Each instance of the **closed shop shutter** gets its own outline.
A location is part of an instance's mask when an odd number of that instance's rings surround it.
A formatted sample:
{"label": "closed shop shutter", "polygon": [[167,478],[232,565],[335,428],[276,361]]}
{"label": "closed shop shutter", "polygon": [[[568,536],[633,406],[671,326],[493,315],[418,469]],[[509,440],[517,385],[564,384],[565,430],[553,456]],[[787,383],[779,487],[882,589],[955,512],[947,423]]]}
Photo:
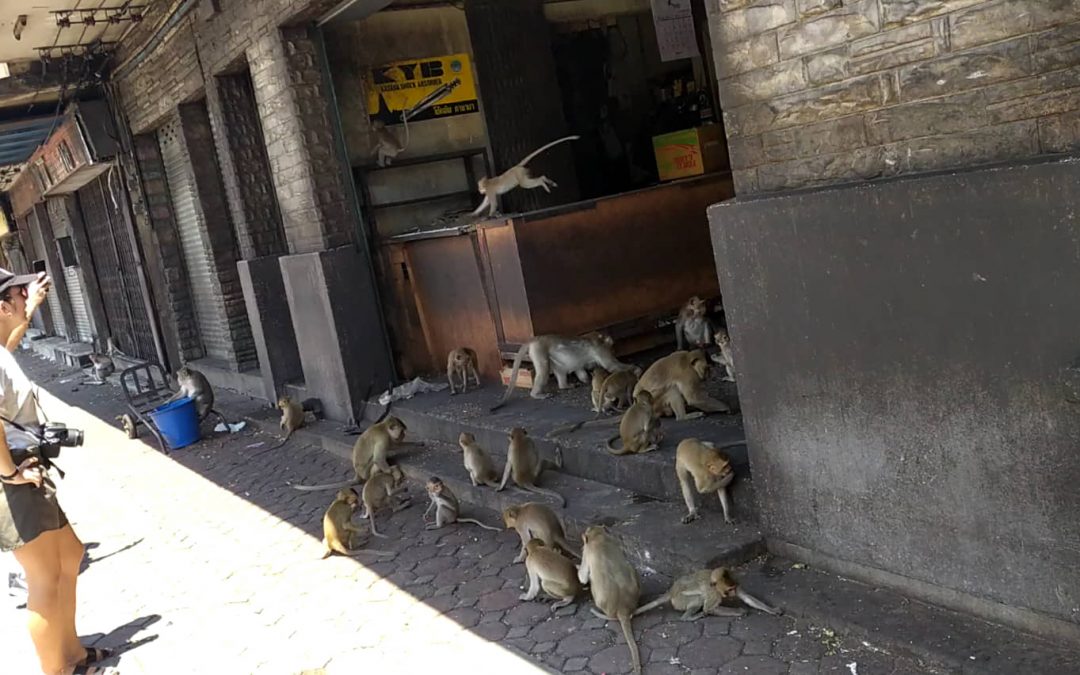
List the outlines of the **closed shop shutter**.
{"label": "closed shop shutter", "polygon": [[78,267],[74,266],[64,267],[64,277],[66,282],[75,321],[78,340],[85,342],[93,342],[93,327],[87,305],[85,293],[82,283],[82,278]]}
{"label": "closed shop shutter", "polygon": [[[69,337],[69,332],[64,320],[59,295],[55,292],[50,292],[47,296],[47,302],[50,312],[55,333],[60,336],[65,337]],[[42,243],[40,239],[40,224],[38,220],[36,212],[33,210],[27,214],[27,219],[32,231],[38,234],[38,244]],[[46,260],[46,270],[51,276],[55,276],[58,271],[51,269]],[[43,251],[37,251],[36,254],[45,260]],[[49,242],[44,245],[50,245],[54,242]]]}
{"label": "closed shop shutter", "polygon": [[194,303],[196,321],[203,348],[207,356],[225,360],[229,359],[227,327],[220,311],[221,303],[215,292],[214,273],[208,250],[203,237],[204,227],[202,214],[199,207],[190,162],[184,143],[178,117],[161,128],[158,133],[162,159],[172,200],[175,219],[188,275],[189,287]]}

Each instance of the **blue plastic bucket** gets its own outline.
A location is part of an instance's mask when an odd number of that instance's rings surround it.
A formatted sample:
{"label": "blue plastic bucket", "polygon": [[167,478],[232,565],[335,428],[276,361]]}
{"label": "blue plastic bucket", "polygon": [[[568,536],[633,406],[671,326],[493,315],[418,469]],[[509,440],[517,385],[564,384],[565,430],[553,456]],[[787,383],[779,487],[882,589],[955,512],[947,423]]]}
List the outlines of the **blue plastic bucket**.
{"label": "blue plastic bucket", "polygon": [[200,429],[194,400],[187,396],[178,400],[159,407],[148,413],[150,417],[161,433],[170,449],[179,449],[195,443],[200,440]]}

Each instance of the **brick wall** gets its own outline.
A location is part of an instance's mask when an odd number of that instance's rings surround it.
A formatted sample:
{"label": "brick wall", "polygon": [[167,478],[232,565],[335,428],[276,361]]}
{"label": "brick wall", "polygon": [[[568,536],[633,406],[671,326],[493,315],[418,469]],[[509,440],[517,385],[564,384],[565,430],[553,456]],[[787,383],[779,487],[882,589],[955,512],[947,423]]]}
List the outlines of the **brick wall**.
{"label": "brick wall", "polygon": [[1070,0],[707,0],[720,92],[738,195],[968,166],[1080,150],[1080,2]]}

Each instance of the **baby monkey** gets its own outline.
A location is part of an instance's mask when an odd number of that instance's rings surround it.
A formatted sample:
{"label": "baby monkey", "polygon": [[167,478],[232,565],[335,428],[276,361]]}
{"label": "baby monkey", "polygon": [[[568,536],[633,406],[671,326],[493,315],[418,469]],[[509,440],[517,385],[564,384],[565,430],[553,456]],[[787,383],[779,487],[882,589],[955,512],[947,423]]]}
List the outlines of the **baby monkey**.
{"label": "baby monkey", "polygon": [[388,536],[377,532],[375,521],[375,511],[388,507],[395,513],[411,505],[409,497],[401,494],[405,489],[403,485],[404,477],[402,470],[397,466],[392,466],[389,473],[378,472],[371,476],[364,484],[361,495],[365,511],[360,517],[369,521],[372,536],[383,538]]}
{"label": "baby monkey", "polygon": [[478,444],[473,434],[463,431],[459,436],[459,445],[463,454],[464,466],[469,474],[471,483],[475,487],[481,484],[490,487],[499,487],[499,476],[490,458]]}
{"label": "baby monkey", "polygon": [[719,354],[714,354],[710,357],[713,362],[723,367],[725,371],[724,381],[735,382],[734,362],[730,336],[725,329],[718,329],[715,334],[714,340],[719,350]]}
{"label": "baby monkey", "polygon": [[426,490],[430,500],[429,506],[423,515],[425,522],[433,507],[435,511],[435,519],[433,523],[428,524],[426,529],[431,530],[440,529],[447,525],[455,523],[469,523],[491,531],[499,531],[499,528],[492,527],[472,518],[463,518],[458,516],[460,509],[459,501],[452,491],[437,477],[431,477],[426,484]]}
{"label": "baby monkey", "polygon": [[772,607],[741,589],[732,578],[727,569],[722,568],[704,569],[686,575],[675,580],[668,592],[656,599],[640,607],[634,612],[635,616],[670,602],[673,608],[683,612],[682,621],[693,621],[708,615],[723,617],[743,616],[746,612],[742,607],[726,607],[721,604],[724,600],[735,598],[742,600],[748,606],[773,615],[781,614],[782,610]]}
{"label": "baby monkey", "polygon": [[279,443],[269,449],[278,449],[288,442],[294,432],[307,424],[306,413],[310,411],[317,420],[321,415],[321,403],[316,399],[308,399],[301,403],[294,402],[288,395],[282,395],[277,402],[277,406],[281,411],[282,415],[279,425],[285,435]]}
{"label": "baby monkey", "polygon": [[553,549],[546,546],[542,540],[534,538],[525,543],[526,558],[525,563],[529,586],[526,592],[519,596],[520,601],[533,601],[541,589],[548,595],[559,601],[551,606],[551,612],[574,603],[582,589],[574,563]]}
{"label": "baby monkey", "polygon": [[335,499],[328,508],[324,515],[323,523],[324,535],[323,542],[325,549],[323,559],[335,554],[354,557],[364,553],[383,556],[394,556],[390,552],[359,548],[356,537],[364,533],[352,523],[352,516],[359,501],[356,492],[350,488],[339,490]]}
{"label": "baby monkey", "polygon": [[453,350],[448,354],[446,375],[450,386],[450,395],[456,395],[454,376],[458,376],[461,381],[461,393],[466,393],[469,375],[473,378],[477,387],[481,386],[477,370],[478,359],[475,351],[467,347],[462,347]]}

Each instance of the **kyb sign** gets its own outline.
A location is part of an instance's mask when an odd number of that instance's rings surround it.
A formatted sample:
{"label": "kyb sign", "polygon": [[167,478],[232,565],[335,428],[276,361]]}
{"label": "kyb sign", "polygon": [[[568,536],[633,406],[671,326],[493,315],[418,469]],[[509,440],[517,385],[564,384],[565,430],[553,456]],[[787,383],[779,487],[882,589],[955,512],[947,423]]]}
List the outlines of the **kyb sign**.
{"label": "kyb sign", "polygon": [[410,122],[479,112],[478,101],[470,59],[466,53],[445,56],[394,62],[372,69],[365,83],[368,115],[373,120],[380,119],[387,125],[400,124],[403,111],[415,111],[408,116]]}

